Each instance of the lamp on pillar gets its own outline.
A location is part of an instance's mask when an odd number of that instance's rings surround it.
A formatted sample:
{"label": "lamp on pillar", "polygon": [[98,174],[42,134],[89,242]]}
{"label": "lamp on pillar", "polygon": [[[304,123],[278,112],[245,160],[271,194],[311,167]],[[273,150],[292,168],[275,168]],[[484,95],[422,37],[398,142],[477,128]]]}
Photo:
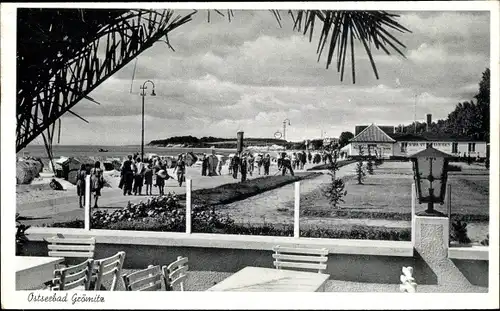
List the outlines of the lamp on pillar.
{"label": "lamp on pillar", "polygon": [[415,154],[411,157],[413,165],[414,178],[417,192],[417,196],[419,204],[426,203],[428,204],[427,210],[416,213],[420,216],[432,216],[445,217],[445,214],[434,210],[434,203],[443,204],[445,199],[447,176],[447,168],[449,155],[429,146],[429,147],[422,151]]}

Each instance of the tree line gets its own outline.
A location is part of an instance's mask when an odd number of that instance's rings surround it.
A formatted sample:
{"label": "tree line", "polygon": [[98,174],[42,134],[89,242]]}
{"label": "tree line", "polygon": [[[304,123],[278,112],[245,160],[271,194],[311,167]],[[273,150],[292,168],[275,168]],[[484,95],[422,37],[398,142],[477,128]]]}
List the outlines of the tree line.
{"label": "tree line", "polygon": [[[478,140],[483,140],[489,142],[490,128],[489,123],[490,115],[490,70],[488,67],[482,74],[478,92],[474,97],[476,101],[472,100],[458,103],[453,111],[443,120],[441,119],[436,122],[432,122],[429,126],[429,132],[434,133],[442,133],[454,136],[464,136],[471,137]],[[422,133],[426,132],[427,122],[418,122],[406,126],[400,125],[396,128],[396,132],[411,133]]]}

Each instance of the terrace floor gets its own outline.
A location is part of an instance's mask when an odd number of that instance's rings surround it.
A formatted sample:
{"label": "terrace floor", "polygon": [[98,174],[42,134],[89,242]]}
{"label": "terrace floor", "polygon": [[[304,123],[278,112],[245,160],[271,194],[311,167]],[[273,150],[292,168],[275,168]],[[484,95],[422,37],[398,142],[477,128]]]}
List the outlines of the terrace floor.
{"label": "terrace floor", "polygon": [[[375,292],[400,293],[399,284],[364,283],[360,282],[355,282],[335,280],[328,280],[326,284],[326,292]],[[188,277],[185,286],[185,290],[190,291],[205,291],[211,287],[232,275],[234,273],[226,272],[200,271],[188,271]],[[442,292],[440,293],[452,292],[456,293],[458,289],[450,287],[434,285],[417,285],[417,292],[428,293]],[[485,293],[489,291],[487,287],[474,286],[469,292]],[[124,268],[123,273],[128,274],[137,270],[125,269]],[[123,283],[119,281],[118,290],[123,290]]]}

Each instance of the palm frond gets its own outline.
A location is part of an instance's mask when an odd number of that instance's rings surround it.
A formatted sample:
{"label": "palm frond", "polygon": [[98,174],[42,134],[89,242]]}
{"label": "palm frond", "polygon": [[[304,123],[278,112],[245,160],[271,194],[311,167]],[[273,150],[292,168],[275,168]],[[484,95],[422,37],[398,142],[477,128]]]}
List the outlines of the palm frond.
{"label": "palm frond", "polygon": [[[318,62],[320,60],[327,45],[326,69],[330,68],[334,54],[336,50],[336,67],[342,82],[344,74],[346,55],[350,44],[352,75],[353,83],[355,83],[355,57],[354,40],[361,42],[368,57],[376,78],[379,79],[379,75],[377,69],[373,56],[372,43],[377,50],[381,50],[388,55],[391,55],[390,49],[396,52],[406,59],[402,49],[407,47],[389,31],[398,31],[399,33],[412,32],[397,21],[398,15],[388,13],[384,11],[347,11],[325,10],[288,10],[288,15],[292,18],[293,30],[300,32],[304,35],[308,35],[310,43],[312,40],[315,27],[320,32],[317,47]],[[278,10],[271,10],[275,17],[281,28],[281,18]]]}

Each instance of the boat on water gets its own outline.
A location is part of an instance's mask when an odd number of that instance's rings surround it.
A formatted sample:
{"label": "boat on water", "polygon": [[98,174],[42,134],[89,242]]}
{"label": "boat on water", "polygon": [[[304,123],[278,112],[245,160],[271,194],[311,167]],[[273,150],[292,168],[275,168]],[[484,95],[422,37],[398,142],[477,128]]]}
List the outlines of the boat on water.
{"label": "boat on water", "polygon": [[109,150],[101,148],[99,148],[98,151],[101,152],[108,152]]}

